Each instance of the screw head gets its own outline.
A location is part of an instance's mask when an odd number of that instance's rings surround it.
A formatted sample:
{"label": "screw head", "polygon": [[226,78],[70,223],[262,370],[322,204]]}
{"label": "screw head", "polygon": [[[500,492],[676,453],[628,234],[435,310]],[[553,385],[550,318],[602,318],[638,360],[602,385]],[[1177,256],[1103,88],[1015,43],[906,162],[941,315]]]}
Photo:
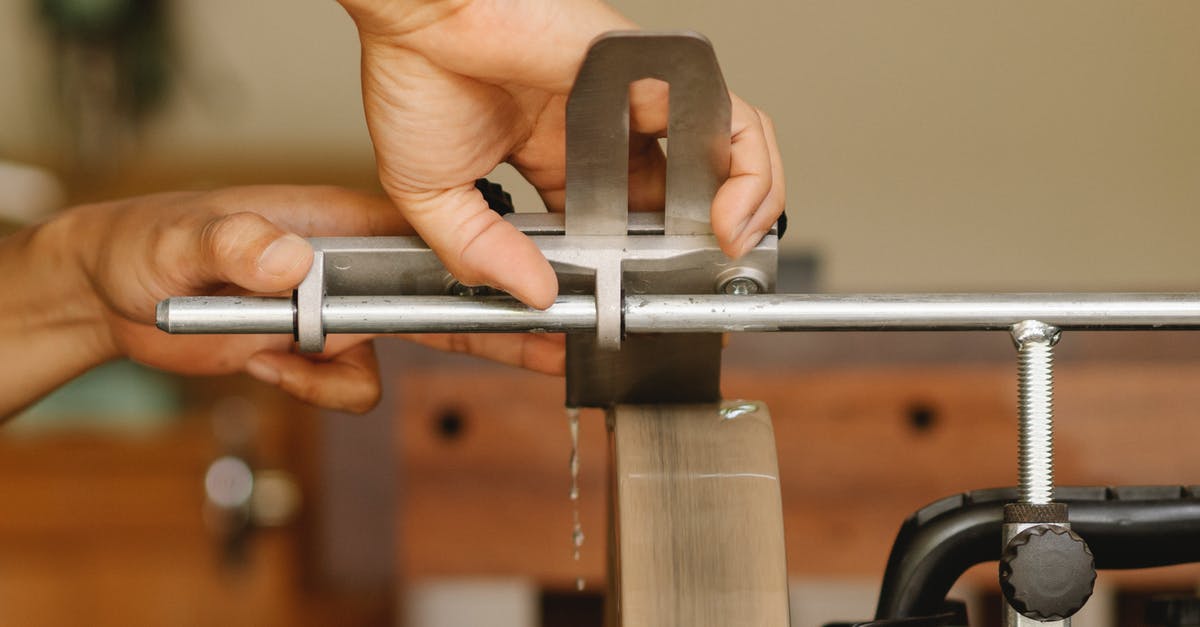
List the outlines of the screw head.
{"label": "screw head", "polygon": [[1057,327],[1035,320],[1026,320],[1013,325],[1010,330],[1014,342],[1018,348],[1029,343],[1047,343],[1052,346],[1058,343],[1062,333]]}
{"label": "screw head", "polygon": [[721,290],[724,294],[731,295],[751,295],[760,293],[762,289],[761,285],[752,278],[744,276],[738,276],[730,279],[722,285]]}

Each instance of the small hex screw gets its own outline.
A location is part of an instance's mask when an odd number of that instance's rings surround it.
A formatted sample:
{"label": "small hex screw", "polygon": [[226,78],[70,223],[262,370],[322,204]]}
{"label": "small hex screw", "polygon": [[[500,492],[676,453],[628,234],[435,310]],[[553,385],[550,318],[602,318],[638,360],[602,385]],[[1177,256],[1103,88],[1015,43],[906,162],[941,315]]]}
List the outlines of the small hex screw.
{"label": "small hex screw", "polygon": [[490,293],[489,289],[485,286],[471,286],[464,284],[459,281],[455,280],[447,287],[447,293],[454,296],[459,296],[466,297],[486,295]]}
{"label": "small hex screw", "polygon": [[721,286],[721,292],[728,295],[735,295],[740,296],[757,294],[762,291],[761,285],[752,278],[744,276],[738,276],[730,279]]}

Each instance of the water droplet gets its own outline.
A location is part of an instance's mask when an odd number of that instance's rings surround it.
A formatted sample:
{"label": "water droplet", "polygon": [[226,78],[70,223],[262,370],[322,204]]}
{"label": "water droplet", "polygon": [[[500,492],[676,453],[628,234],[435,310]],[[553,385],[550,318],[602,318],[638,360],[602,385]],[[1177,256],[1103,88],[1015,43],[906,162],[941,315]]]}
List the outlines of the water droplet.
{"label": "water droplet", "polygon": [[573,530],[572,538],[573,545],[575,549],[575,553],[576,559],[578,559],[579,553],[579,549],[582,547],[585,537],[580,526],[577,525]]}
{"label": "water droplet", "polygon": [[579,462],[578,446],[579,440],[579,408],[567,408],[568,428],[569,426],[571,445],[569,459],[570,482],[569,495],[570,500],[577,501],[579,494],[578,486]]}
{"label": "water droplet", "polygon": [[732,401],[722,406],[719,412],[722,419],[729,420],[736,419],[746,415],[753,414],[759,411],[760,407],[759,403],[750,401]]}
{"label": "water droplet", "polygon": [[[578,408],[567,408],[566,412],[570,434],[571,445],[569,461],[570,478],[569,499],[572,505],[572,520],[573,524],[571,537],[573,559],[579,562],[581,555],[581,548],[585,539],[580,519],[579,500],[579,488],[578,481],[580,465],[579,454],[579,418],[580,412]],[[579,577],[577,581],[577,590],[583,590],[583,578]]]}

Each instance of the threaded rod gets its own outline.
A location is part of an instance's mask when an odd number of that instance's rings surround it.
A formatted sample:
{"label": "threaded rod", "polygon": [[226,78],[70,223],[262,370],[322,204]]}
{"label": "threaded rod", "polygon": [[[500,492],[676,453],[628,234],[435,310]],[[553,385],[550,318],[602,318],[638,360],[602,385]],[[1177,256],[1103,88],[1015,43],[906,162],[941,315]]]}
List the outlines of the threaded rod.
{"label": "threaded rod", "polygon": [[1018,348],[1018,395],[1019,417],[1018,466],[1020,497],[1021,502],[1040,505],[1052,503],[1053,495],[1053,346],[1058,340],[1059,332],[1056,328],[1037,321],[1027,321],[1014,325],[1012,332]]}

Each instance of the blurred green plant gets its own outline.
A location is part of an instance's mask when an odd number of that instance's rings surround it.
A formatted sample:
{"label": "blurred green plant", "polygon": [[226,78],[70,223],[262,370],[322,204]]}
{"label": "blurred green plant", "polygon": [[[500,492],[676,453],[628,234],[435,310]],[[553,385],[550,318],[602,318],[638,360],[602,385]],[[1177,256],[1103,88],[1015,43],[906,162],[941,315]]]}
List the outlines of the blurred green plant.
{"label": "blurred green plant", "polygon": [[52,393],[4,425],[4,436],[30,434],[52,431],[85,429],[134,433],[147,432],[172,423],[179,418],[184,404],[180,382],[177,377],[127,361],[116,361],[93,369]]}
{"label": "blurred green plant", "polygon": [[34,0],[38,3],[40,16],[60,49],[72,45],[80,45],[109,52],[113,57],[120,96],[125,102],[125,109],[135,122],[163,103],[169,86],[171,49],[167,21],[167,2],[163,0]]}

